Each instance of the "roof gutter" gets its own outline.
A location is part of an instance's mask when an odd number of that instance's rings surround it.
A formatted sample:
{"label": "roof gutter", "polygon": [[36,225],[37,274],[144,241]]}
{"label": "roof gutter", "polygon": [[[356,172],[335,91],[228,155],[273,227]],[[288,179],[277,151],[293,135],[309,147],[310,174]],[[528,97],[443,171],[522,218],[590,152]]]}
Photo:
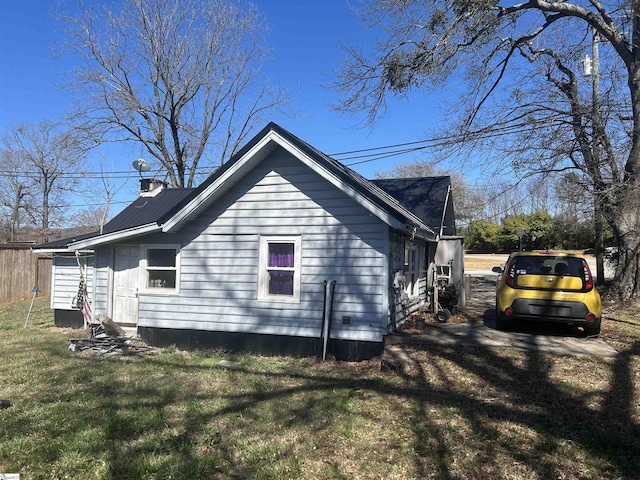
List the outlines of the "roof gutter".
{"label": "roof gutter", "polygon": [[71,243],[68,245],[68,249],[74,251],[90,248],[108,243],[111,243],[154,232],[161,231],[162,227],[156,223],[152,223],[135,227],[128,229],[101,235],[87,239]]}
{"label": "roof gutter", "polygon": [[[74,253],[66,246],[60,246],[62,247],[40,248],[35,248],[31,247],[30,250],[35,254],[53,254]],[[93,253],[93,250],[89,249],[76,250],[82,254],[89,254]]]}

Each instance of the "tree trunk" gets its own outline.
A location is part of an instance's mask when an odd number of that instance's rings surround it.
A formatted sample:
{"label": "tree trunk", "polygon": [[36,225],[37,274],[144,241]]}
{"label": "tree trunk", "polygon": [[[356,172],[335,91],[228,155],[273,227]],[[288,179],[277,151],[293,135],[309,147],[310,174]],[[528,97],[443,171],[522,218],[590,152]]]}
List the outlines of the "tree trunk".
{"label": "tree trunk", "polygon": [[604,236],[603,234],[604,226],[600,195],[600,194],[596,192],[594,204],[595,205],[594,212],[595,249],[596,267],[596,283],[599,285],[603,285],[605,281],[604,270]]}
{"label": "tree trunk", "polygon": [[42,222],[41,226],[44,230],[49,228],[49,222],[48,218],[49,208],[48,194],[46,192],[43,194],[42,207]]}
{"label": "tree trunk", "polygon": [[19,216],[20,208],[23,196],[23,185],[18,185],[17,190],[14,201],[10,222],[10,241],[15,241],[15,236],[19,222]]}
{"label": "tree trunk", "polygon": [[638,219],[640,218],[640,210],[634,201],[634,208],[625,208],[616,223],[616,227],[619,247],[618,256],[619,254],[615,278],[610,290],[610,295],[612,299],[630,300],[640,297],[640,223]]}
{"label": "tree trunk", "polygon": [[[615,277],[608,296],[614,299],[626,301],[640,297],[640,199],[638,194],[640,186],[639,176],[640,170],[640,51],[634,48],[632,53],[634,57],[627,60],[628,80],[633,117],[633,128],[631,134],[631,149],[624,168],[624,177],[622,182],[617,186],[609,204],[600,204],[609,211],[608,218],[618,244],[618,261]],[[634,28],[633,37],[633,45],[640,45],[640,28]],[[639,16],[638,6],[634,4],[634,16],[637,20]]]}

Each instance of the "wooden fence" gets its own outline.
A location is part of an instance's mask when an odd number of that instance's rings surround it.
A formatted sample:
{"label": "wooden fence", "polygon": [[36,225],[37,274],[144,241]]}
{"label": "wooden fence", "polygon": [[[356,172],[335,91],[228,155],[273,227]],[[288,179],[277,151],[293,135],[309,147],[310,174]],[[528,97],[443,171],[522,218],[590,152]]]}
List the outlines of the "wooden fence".
{"label": "wooden fence", "polygon": [[51,276],[52,260],[50,256],[33,254],[28,245],[20,244],[0,244],[0,302],[23,300],[33,297],[33,290],[36,285],[40,291],[39,296],[49,296],[51,291]]}

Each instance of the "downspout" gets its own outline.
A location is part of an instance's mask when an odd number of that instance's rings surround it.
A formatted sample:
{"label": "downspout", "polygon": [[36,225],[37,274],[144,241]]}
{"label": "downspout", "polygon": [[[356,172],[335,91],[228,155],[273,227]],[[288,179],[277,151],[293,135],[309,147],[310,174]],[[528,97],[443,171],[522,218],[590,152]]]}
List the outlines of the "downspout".
{"label": "downspout", "polygon": [[323,339],[322,350],[322,360],[325,361],[328,348],[328,344],[330,336],[330,328],[332,319],[333,305],[333,300],[336,282],[335,279],[328,284],[329,288],[327,290],[327,281],[325,281],[325,301],[323,329],[322,335]]}
{"label": "downspout", "polygon": [[336,280],[333,280],[330,285],[330,293],[329,314],[328,319],[327,336],[327,340],[330,340],[331,332],[331,325],[333,313],[333,307],[334,301],[335,289],[337,282]]}
{"label": "downspout", "polygon": [[319,336],[318,355],[322,357],[323,347],[324,334],[326,319],[328,314],[327,309],[327,289],[328,281],[324,279],[323,284],[323,299],[322,318],[320,331]]}

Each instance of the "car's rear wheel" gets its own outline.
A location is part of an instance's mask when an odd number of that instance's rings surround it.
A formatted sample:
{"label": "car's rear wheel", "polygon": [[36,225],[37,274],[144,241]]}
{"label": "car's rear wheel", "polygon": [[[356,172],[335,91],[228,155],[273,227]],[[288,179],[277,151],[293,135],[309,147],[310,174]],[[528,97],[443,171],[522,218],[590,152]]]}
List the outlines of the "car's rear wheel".
{"label": "car's rear wheel", "polygon": [[586,326],[584,327],[584,331],[587,336],[597,336],[600,334],[600,330],[601,330],[600,324],[599,324],[595,326]]}
{"label": "car's rear wheel", "polygon": [[505,316],[503,312],[502,312],[496,307],[495,313],[496,321],[496,329],[501,330],[505,330],[507,325],[507,321]]}

